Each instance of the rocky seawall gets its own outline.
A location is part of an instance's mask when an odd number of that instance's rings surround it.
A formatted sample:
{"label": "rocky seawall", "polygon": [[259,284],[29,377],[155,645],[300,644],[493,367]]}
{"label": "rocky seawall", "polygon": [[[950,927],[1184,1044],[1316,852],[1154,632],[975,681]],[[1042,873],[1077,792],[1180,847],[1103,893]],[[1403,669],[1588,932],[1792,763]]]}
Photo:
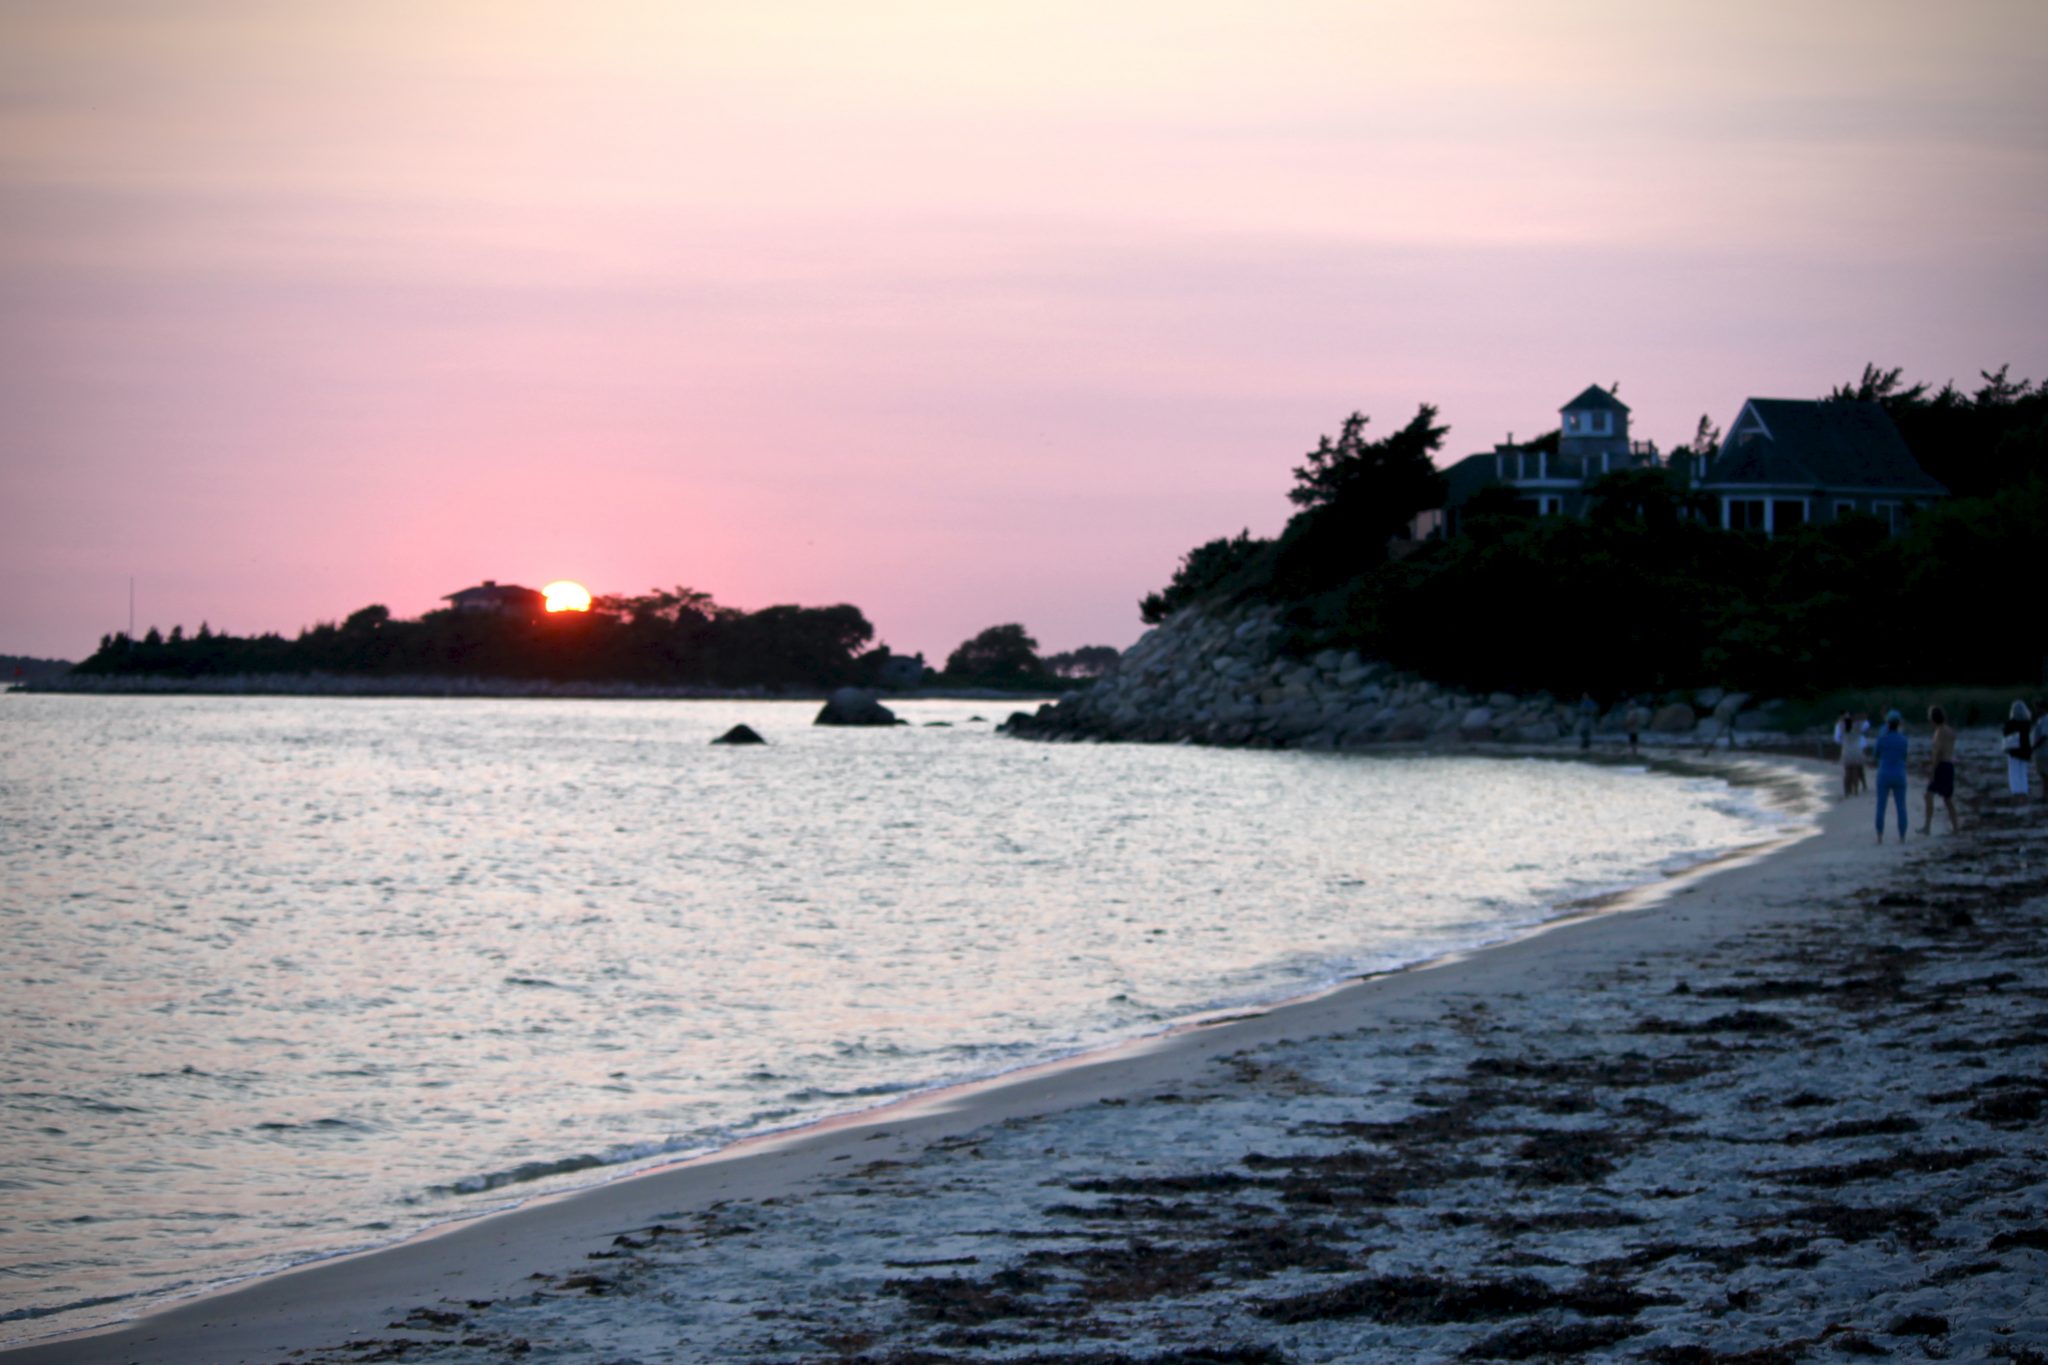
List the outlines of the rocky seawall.
{"label": "rocky seawall", "polygon": [[[1447,688],[1349,652],[1325,651],[1305,660],[1281,654],[1281,608],[1255,606],[1186,608],[1170,617],[1126,651],[1116,670],[1089,689],[1008,718],[1004,730],[1027,738],[1197,743],[1229,746],[1338,750],[1407,742],[1553,742],[1574,733],[1576,707],[1548,694],[1471,693]],[[1765,715],[1739,712],[1745,699],[1714,691],[1653,706],[1625,701],[1601,714],[1595,728],[1603,734],[1626,730],[1632,708],[1644,737],[1710,739],[1721,730],[1721,718],[1739,718],[1741,729],[1764,728]]]}

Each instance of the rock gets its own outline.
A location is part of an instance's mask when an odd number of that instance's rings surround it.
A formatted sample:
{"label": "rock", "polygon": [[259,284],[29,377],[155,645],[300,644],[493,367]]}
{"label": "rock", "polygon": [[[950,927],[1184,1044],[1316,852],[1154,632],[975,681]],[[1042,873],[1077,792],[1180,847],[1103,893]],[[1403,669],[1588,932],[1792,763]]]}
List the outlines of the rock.
{"label": "rock", "polygon": [[1652,732],[1667,734],[1683,734],[1691,732],[1697,723],[1697,716],[1691,707],[1680,701],[1658,709],[1652,718],[1649,727]]}
{"label": "rock", "polygon": [[1518,705],[1518,699],[1511,694],[1503,692],[1494,692],[1487,698],[1487,705],[1496,710],[1504,710],[1512,708]]}
{"label": "rock", "polygon": [[710,742],[715,745],[759,745],[767,742],[762,736],[745,724],[740,724],[734,726],[721,736]]}
{"label": "rock", "polygon": [[1494,723],[1494,713],[1491,707],[1482,705],[1473,707],[1466,712],[1460,723],[1459,729],[1470,732],[1490,731]]}
{"label": "rock", "polygon": [[1403,707],[1394,721],[1387,727],[1386,738],[1397,741],[1412,741],[1426,738],[1440,713],[1426,703],[1417,702]]}
{"label": "rock", "polygon": [[884,726],[898,724],[898,718],[877,700],[874,693],[859,688],[847,687],[833,692],[813,721],[814,725],[847,726]]}

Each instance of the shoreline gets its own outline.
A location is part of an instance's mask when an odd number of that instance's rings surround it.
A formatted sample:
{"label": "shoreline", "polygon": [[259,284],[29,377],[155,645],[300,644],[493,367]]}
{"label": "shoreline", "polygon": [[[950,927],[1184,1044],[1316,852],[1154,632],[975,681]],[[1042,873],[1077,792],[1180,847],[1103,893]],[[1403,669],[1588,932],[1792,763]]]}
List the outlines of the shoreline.
{"label": "shoreline", "polygon": [[[124,697],[312,697],[336,699],[709,701],[822,703],[840,688],[827,686],[725,687],[712,684],[645,684],[621,681],[570,681],[454,675],[399,675],[386,678],[351,674],[311,673],[299,674],[207,675],[189,678],[166,675],[72,675],[0,683],[0,692],[39,696]],[[859,687],[890,701],[957,701],[1024,704],[1043,702],[1054,694],[1044,691],[1017,692],[972,687],[886,688]]]}
{"label": "shoreline", "polygon": [[[744,1139],[712,1152],[427,1229],[399,1243],[329,1257],[166,1304],[140,1317],[0,1348],[8,1362],[91,1360],[124,1350],[152,1360],[255,1359],[359,1338],[389,1325],[402,1299],[433,1282],[445,1297],[480,1301],[515,1292],[540,1266],[570,1264],[625,1229],[698,1211],[729,1200],[769,1198],[858,1156],[894,1161],[993,1124],[1048,1117],[1112,1099],[1134,1086],[1159,1086],[1229,1049],[1300,1036],[1326,1022],[1427,994],[1449,978],[1507,972],[1516,956],[1560,951],[1535,946],[1620,922],[1719,880],[1772,864],[1814,841],[1841,812],[1825,806],[1815,819],[1771,840],[1732,849],[1639,885],[1556,906],[1557,913],[1502,940],[1342,981],[1270,1004],[1224,1009],[1119,1043],[985,1078],[936,1085],[870,1108]],[[1812,792],[1819,767],[1751,753],[1703,764],[1696,756],[1643,755],[1640,761],[1737,782],[1741,763],[1793,773],[1782,781]],[[1576,755],[1535,749],[1526,756],[1572,760]]]}

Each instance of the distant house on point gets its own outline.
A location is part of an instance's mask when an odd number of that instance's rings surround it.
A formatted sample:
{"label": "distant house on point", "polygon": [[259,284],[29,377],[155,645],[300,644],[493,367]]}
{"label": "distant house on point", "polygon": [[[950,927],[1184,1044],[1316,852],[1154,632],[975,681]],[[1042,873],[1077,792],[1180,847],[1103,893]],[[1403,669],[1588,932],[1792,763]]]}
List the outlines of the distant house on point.
{"label": "distant house on point", "polygon": [[501,585],[492,580],[485,580],[481,585],[464,589],[446,596],[442,599],[450,604],[450,609],[457,612],[488,612],[501,615],[538,616],[545,610],[545,596],[537,590],[517,585]]}
{"label": "distant house on point", "polygon": [[1712,498],[1721,527],[1775,535],[1812,522],[1830,522],[1855,514],[1875,516],[1898,534],[1915,505],[1946,496],[1948,490],[1919,466],[1885,409],[1874,401],[1750,399],[1746,402],[1715,456],[1696,474],[1695,487]]}

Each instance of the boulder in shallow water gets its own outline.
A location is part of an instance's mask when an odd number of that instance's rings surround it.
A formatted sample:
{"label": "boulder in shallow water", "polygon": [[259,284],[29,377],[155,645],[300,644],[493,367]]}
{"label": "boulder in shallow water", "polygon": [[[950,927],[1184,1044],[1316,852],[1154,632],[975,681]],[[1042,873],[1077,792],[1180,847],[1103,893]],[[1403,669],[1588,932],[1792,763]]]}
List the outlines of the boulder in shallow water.
{"label": "boulder in shallow water", "polygon": [[832,693],[814,720],[814,725],[853,726],[886,726],[898,724],[898,717],[878,701],[874,692],[846,686]]}
{"label": "boulder in shallow water", "polygon": [[721,736],[710,742],[715,745],[755,745],[766,744],[766,740],[750,727],[744,724],[740,724],[733,727]]}
{"label": "boulder in shallow water", "polygon": [[1682,702],[1676,702],[1656,710],[1649,726],[1653,732],[1665,734],[1684,734],[1693,730],[1697,721],[1696,714],[1690,706]]}

